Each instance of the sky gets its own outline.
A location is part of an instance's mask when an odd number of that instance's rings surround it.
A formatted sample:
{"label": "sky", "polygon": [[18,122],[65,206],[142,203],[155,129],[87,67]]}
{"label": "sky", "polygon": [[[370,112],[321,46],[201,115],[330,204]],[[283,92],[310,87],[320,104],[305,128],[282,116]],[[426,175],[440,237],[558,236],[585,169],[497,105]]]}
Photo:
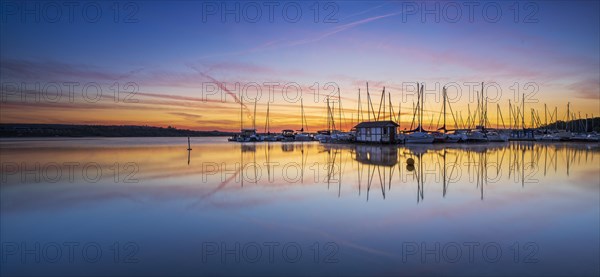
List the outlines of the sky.
{"label": "sky", "polygon": [[447,87],[448,103],[447,125],[464,122],[477,111],[482,81],[489,125],[509,127],[517,110],[524,111],[526,124],[531,125],[533,108],[538,122],[566,119],[567,106],[576,117],[600,116],[600,5],[598,1],[555,1],[533,2],[478,1],[470,2],[446,1],[417,2],[401,1],[257,2],[133,1],[113,2],[1,1],[0,67],[1,93],[0,123],[43,123],[168,126],[187,129],[237,131],[243,126],[264,131],[268,116],[271,131],[301,128],[303,110],[309,132],[326,128],[328,98],[337,128],[349,129],[360,120],[399,119],[401,129],[409,128],[413,120],[416,82],[423,83],[425,92],[423,126],[432,128],[441,124],[442,88]]}

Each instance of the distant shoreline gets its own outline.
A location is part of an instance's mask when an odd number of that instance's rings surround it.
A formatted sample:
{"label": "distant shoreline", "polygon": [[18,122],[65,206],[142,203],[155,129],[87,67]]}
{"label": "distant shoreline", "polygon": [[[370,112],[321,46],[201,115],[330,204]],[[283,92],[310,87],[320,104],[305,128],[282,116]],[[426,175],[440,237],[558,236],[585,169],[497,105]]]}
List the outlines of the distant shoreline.
{"label": "distant shoreline", "polygon": [[131,137],[213,137],[232,136],[234,132],[225,132],[216,130],[210,131],[198,131],[168,127],[141,126],[135,125],[86,125],[64,124],[8,124],[0,124],[0,137],[4,138],[35,137]]}

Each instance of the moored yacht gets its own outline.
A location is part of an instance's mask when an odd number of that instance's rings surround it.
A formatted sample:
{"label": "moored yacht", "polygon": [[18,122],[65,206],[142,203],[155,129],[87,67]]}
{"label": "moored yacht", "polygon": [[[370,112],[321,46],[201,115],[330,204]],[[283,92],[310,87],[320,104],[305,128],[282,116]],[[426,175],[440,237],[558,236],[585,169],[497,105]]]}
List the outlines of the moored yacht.
{"label": "moored yacht", "polygon": [[[458,142],[463,141],[463,135],[455,133],[451,134],[448,134],[446,139],[445,142],[450,143],[454,143]],[[466,136],[464,136],[464,140],[466,140]]]}
{"label": "moored yacht", "polygon": [[354,135],[351,133],[349,132],[335,131],[331,134],[331,140],[339,142],[350,142],[354,140]]}
{"label": "moored yacht", "polygon": [[331,135],[329,130],[319,130],[321,131],[317,131],[317,133],[314,137],[314,139],[318,140],[319,142],[324,143],[329,142],[331,139]]}
{"label": "moored yacht", "polygon": [[545,134],[538,138],[537,139],[537,140],[542,141],[560,141],[560,137],[557,136],[553,134]]}
{"label": "moored yacht", "polygon": [[588,134],[586,137],[586,141],[591,142],[599,142],[600,140],[600,136],[598,134],[592,133],[593,134]]}
{"label": "moored yacht", "polygon": [[434,136],[426,132],[414,132],[407,135],[406,135],[405,139],[405,143],[409,144],[414,143],[433,143],[434,141]]}
{"label": "moored yacht", "polygon": [[434,136],[424,131],[422,127],[423,108],[424,100],[423,94],[424,86],[417,83],[418,97],[417,105],[416,105],[418,113],[417,112],[418,120],[418,126],[413,132],[406,135],[405,140],[405,144],[426,143],[433,143],[434,139]]}
{"label": "moored yacht", "polygon": [[434,141],[432,142],[446,142],[446,141],[448,137],[445,133],[439,132],[434,132],[431,134],[434,138]]}
{"label": "moored yacht", "polygon": [[467,138],[466,142],[487,142],[488,140],[486,136],[483,132],[476,130],[469,132],[466,134]]}
{"label": "moored yacht", "polygon": [[486,135],[488,141],[491,142],[507,142],[508,140],[508,136],[495,132],[491,131],[493,132],[488,132]]}
{"label": "moored yacht", "polygon": [[281,134],[277,136],[277,141],[294,141],[295,139],[295,135],[293,130],[288,129],[284,129]]}
{"label": "moored yacht", "polygon": [[304,132],[299,132],[301,133],[296,133],[294,136],[294,140],[297,141],[312,141],[313,139],[311,135],[311,134]]}
{"label": "moored yacht", "polygon": [[239,142],[253,142],[262,141],[261,137],[260,136],[256,134],[256,130],[254,129],[242,129],[239,135],[237,136],[236,141]]}

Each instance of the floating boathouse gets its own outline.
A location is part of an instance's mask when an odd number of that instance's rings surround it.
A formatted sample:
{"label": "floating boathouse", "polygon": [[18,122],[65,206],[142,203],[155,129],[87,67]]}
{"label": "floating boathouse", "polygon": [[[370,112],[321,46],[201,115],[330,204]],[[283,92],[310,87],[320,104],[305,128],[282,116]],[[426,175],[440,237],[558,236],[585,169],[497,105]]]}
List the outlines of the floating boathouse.
{"label": "floating boathouse", "polygon": [[369,122],[362,122],[355,126],[356,132],[356,141],[366,143],[395,143],[398,124],[392,121],[371,121]]}

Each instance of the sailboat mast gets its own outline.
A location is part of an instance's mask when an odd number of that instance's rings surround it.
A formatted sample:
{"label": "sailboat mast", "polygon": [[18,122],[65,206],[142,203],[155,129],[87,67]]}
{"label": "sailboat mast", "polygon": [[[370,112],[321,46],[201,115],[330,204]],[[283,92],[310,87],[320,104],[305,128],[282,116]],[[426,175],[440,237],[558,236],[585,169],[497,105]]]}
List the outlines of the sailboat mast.
{"label": "sailboat mast", "polygon": [[270,134],[269,117],[269,102],[267,102],[267,112],[265,126],[265,133]]}
{"label": "sailboat mast", "polygon": [[[558,117],[557,108],[556,105],[554,110],[555,120],[555,130],[558,131]],[[551,118],[552,120],[552,117]]]}
{"label": "sailboat mast", "polygon": [[339,108],[338,112],[339,116],[339,122],[340,132],[342,129],[342,119],[341,112],[342,114],[341,100],[341,96],[339,86],[338,88],[338,104]]}
{"label": "sailboat mast", "polygon": [[370,108],[370,97],[368,85],[368,81],[366,84],[367,90],[367,99],[368,115],[368,121],[371,121],[370,118],[371,113]]}
{"label": "sailboat mast", "polygon": [[487,110],[487,106],[488,100],[486,95],[485,100],[484,116],[483,125],[482,125],[485,130],[485,127],[488,122]]}
{"label": "sailboat mast", "polygon": [[[473,113],[471,122],[473,126],[474,124],[476,129],[478,124],[479,126],[481,121],[480,110],[480,101],[481,103],[479,92],[477,92],[477,106]],[[476,119],[480,121],[476,123]]]}
{"label": "sailboat mast", "polygon": [[240,95],[240,131],[244,130],[243,129],[243,97],[244,96]]}
{"label": "sailboat mast", "polygon": [[444,85],[443,90],[443,123],[444,133],[446,133],[446,89]]}
{"label": "sailboat mast", "polygon": [[486,110],[486,105],[483,104],[487,102],[485,98],[484,97],[484,84],[482,81],[481,94],[481,122],[482,130],[484,129],[486,118],[487,117]]}
{"label": "sailboat mast", "polygon": [[386,109],[385,94],[385,87],[383,87],[382,97],[383,103],[383,120],[385,120],[386,114]]}
{"label": "sailboat mast", "polygon": [[548,105],[544,104],[544,109],[545,121],[544,125],[545,123],[545,133],[547,133],[548,129],[547,113],[547,106]]}
{"label": "sailboat mast", "polygon": [[304,132],[304,115],[303,104],[303,100],[301,97],[301,132]]}
{"label": "sailboat mast", "polygon": [[579,122],[578,127],[579,133],[580,131],[582,126],[580,125],[582,125],[581,114],[582,113],[578,112],[578,124]]}
{"label": "sailboat mast", "polygon": [[392,106],[391,95],[388,91],[388,95],[389,109],[389,120],[392,121],[393,119]]}
{"label": "sailboat mast", "polygon": [[254,108],[253,123],[253,129],[256,130],[256,107],[257,101],[255,98]]}
{"label": "sailboat mast", "polygon": [[[501,112],[501,108],[499,103],[497,103],[497,120],[501,120],[503,125],[503,129],[506,129],[506,127],[505,123],[503,119],[503,116]],[[501,122],[497,122],[497,128],[499,128],[499,123]]]}
{"label": "sailboat mast", "polygon": [[330,112],[329,101],[329,97],[326,98],[327,104],[327,130],[330,131],[331,131],[330,122]]}
{"label": "sailboat mast", "polygon": [[[425,98],[424,93],[424,85],[425,84],[421,85],[421,110],[420,108],[421,114],[421,125],[422,123],[423,116],[424,100]],[[422,124],[421,126],[421,132],[423,129]]]}
{"label": "sailboat mast", "polygon": [[418,126],[417,125],[418,131],[421,131],[421,117],[420,110],[421,94],[420,83],[417,82],[417,102],[415,108],[417,118],[417,122]]}
{"label": "sailboat mast", "polygon": [[[472,129],[471,126],[472,118],[471,120],[471,115],[470,104],[467,104],[468,112],[468,116],[466,121],[466,125],[467,129]],[[474,122],[474,119],[473,120]]]}
{"label": "sailboat mast", "polygon": [[524,107],[525,99],[524,94],[523,92],[522,99],[522,129],[525,130],[525,121],[524,117],[525,113],[525,105]]}
{"label": "sailboat mast", "polygon": [[570,114],[570,102],[568,102],[567,107],[567,123],[566,127],[567,131],[571,131],[570,130],[569,126],[573,124],[569,124]]}
{"label": "sailboat mast", "polygon": [[422,124],[423,114],[423,110],[424,104],[423,106],[424,98],[423,92],[424,90],[424,84],[422,84],[420,88],[420,107],[419,112],[420,110],[419,124],[420,128],[419,126],[421,133],[423,130]]}
{"label": "sailboat mast", "polygon": [[511,103],[509,98],[509,129],[513,130],[512,129],[512,108]]}
{"label": "sailboat mast", "polygon": [[[401,105],[402,101],[401,100],[399,101],[398,114],[397,121],[398,125],[398,129],[400,129],[401,121]],[[402,100],[402,95],[401,98]]]}
{"label": "sailboat mast", "polygon": [[357,107],[358,105],[357,110],[358,114],[357,115],[357,123],[361,122],[360,121],[361,115],[362,114],[361,109],[361,100],[360,87],[358,90],[358,102]]}

